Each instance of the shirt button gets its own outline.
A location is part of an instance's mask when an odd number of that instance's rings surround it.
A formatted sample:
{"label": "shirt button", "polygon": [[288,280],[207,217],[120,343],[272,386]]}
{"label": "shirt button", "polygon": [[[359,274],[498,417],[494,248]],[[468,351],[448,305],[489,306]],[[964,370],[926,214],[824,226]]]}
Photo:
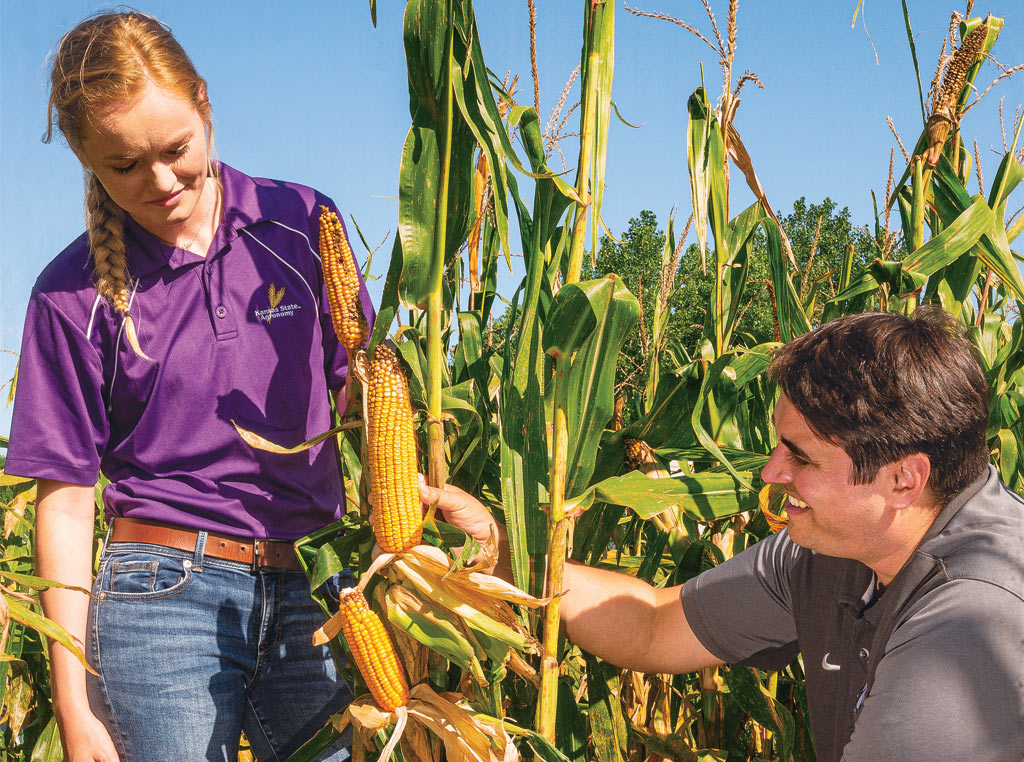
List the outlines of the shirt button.
{"label": "shirt button", "polygon": [[226,317],[227,311],[225,307],[222,305],[216,308],[215,313],[217,317],[222,319]]}
{"label": "shirt button", "polygon": [[858,653],[859,659],[863,660],[867,660],[869,656],[869,651],[865,648],[861,648]]}

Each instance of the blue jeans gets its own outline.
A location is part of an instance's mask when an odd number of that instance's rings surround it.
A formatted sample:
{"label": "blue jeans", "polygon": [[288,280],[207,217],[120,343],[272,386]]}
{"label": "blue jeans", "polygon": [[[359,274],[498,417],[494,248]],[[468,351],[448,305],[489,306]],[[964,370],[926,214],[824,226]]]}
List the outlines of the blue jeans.
{"label": "blue jeans", "polygon": [[[242,729],[259,761],[284,760],[352,700],[351,688],[338,674],[328,646],[312,647],[312,634],[323,622],[323,614],[310,597],[309,585],[303,573],[252,569],[246,565],[154,545],[115,542],[108,546],[101,559],[89,611],[88,650],[92,664],[103,676],[88,676],[90,708],[106,724],[122,762],[211,760],[235,762]],[[319,758],[339,762],[350,757],[344,739]]]}

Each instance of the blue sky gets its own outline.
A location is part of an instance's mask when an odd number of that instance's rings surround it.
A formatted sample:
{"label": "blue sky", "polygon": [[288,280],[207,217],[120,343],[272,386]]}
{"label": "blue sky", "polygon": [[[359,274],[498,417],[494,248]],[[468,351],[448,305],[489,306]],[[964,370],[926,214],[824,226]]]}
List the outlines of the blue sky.
{"label": "blue sky", "polygon": [[[371,24],[366,0],[211,2],[207,0],[138,0],[137,6],[168,23],[209,83],[219,158],[250,174],[300,182],[320,188],[355,218],[372,245],[395,233],[399,158],[409,120],[401,19],[403,2],[382,0],[376,29]],[[750,68],[766,87],[744,89],[736,123],[771,202],[782,215],[800,195],[815,203],[827,195],[850,210],[856,225],[871,219],[871,190],[884,194],[892,137],[885,118],[891,116],[906,145],[914,143],[923,123],[899,1],[864,0],[863,20],[850,29],[856,0],[793,0],[789,3],[741,1],[736,74]],[[66,29],[86,15],[111,4],[73,0],[38,2],[0,0],[0,351],[0,384],[12,376],[31,284],[44,265],[83,230],[81,169],[61,142],[44,145],[47,54]],[[616,9],[616,53],[613,98],[625,119],[642,127],[633,130],[613,119],[609,141],[604,220],[617,235],[641,209],[653,209],[662,225],[674,207],[685,220],[690,207],[685,158],[686,99],[699,83],[702,62],[710,92],[720,90],[717,58],[702,42],[673,24],[629,15],[621,6]],[[580,55],[583,2],[536,0],[542,122],[547,119]],[[519,100],[531,103],[527,1],[476,0],[484,57],[494,72],[520,74]],[[997,108],[1002,95],[1008,132],[1015,108],[1024,100],[1024,73],[999,85],[964,121],[964,136],[980,143],[986,183],[992,180],[1002,147]],[[963,3],[908,0],[926,89],[953,9],[964,11]],[[1005,17],[1006,25],[993,53],[1006,65],[1024,63],[1024,2],[993,0],[973,11]],[[680,17],[710,36],[710,26],[698,0],[632,0],[638,7]],[[736,172],[734,211],[752,202]],[[384,274],[392,237],[374,261],[371,275]],[[727,2],[711,0],[724,34]],[[989,64],[977,80],[986,86],[998,72]],[[0,409],[0,434],[9,431],[10,410]],[[563,149],[573,165],[576,147],[568,140]],[[510,294],[519,273],[503,277]],[[1010,211],[1024,203],[1019,189]],[[369,283],[376,298],[383,282]],[[904,168],[897,148],[897,174]]]}

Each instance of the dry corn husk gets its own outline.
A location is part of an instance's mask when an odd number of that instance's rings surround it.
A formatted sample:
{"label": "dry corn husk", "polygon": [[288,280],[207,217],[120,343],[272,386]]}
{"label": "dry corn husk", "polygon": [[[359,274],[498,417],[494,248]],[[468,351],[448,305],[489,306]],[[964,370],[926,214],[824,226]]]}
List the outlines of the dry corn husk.
{"label": "dry corn husk", "polygon": [[780,484],[766,484],[759,493],[759,506],[762,513],[765,517],[773,533],[781,531],[788,523],[788,516],[781,514],[782,506],[785,499],[785,493]]}
{"label": "dry corn husk", "polygon": [[[351,725],[362,746],[372,746],[372,736],[394,722],[396,728],[379,758],[386,760],[401,738],[400,727],[404,729],[405,721],[417,725],[441,739],[449,762],[518,762],[519,754],[509,734],[502,728],[501,723],[475,715],[458,702],[461,697],[452,693],[438,694],[425,684],[419,684],[412,689],[409,703],[397,712],[391,713],[380,710],[368,695],[354,700],[345,711],[331,720],[336,730],[341,733]],[[420,736],[413,744],[422,748],[425,740]]]}

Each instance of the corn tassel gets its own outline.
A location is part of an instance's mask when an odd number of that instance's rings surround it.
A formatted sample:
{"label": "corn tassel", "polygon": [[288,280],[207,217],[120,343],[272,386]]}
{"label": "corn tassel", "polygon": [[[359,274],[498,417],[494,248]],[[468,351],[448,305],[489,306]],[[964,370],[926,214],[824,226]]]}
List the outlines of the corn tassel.
{"label": "corn tassel", "polygon": [[378,545],[387,553],[401,553],[418,544],[422,535],[422,516],[417,479],[416,441],[407,379],[395,353],[390,347],[382,344],[377,346],[370,368],[367,390],[367,427],[368,459],[374,508],[372,522]]}
{"label": "corn tassel", "polygon": [[360,280],[351,249],[337,214],[321,204],[319,244],[321,260],[333,327],[340,343],[349,350],[359,348],[365,343],[368,333],[368,327],[360,299]]}
{"label": "corn tassel", "polygon": [[374,699],[381,709],[391,713],[409,702],[409,688],[393,644],[377,614],[370,610],[361,591],[352,587],[341,591],[340,600],[340,609],[343,614],[342,630],[354,660]]}

